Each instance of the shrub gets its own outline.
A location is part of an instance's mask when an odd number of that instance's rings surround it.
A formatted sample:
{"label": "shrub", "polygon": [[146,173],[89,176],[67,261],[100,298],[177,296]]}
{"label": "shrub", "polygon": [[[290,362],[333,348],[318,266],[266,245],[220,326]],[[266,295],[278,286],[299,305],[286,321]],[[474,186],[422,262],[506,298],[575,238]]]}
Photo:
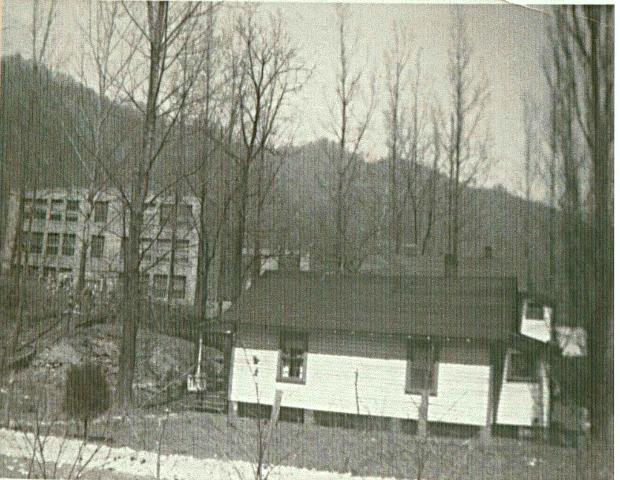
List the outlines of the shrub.
{"label": "shrub", "polygon": [[65,393],[64,409],[67,414],[72,418],[83,421],[84,427],[84,436],[86,439],[87,433],[88,421],[96,417],[107,410],[110,406],[110,393],[105,375],[100,365],[89,362],[71,366],[67,374]]}

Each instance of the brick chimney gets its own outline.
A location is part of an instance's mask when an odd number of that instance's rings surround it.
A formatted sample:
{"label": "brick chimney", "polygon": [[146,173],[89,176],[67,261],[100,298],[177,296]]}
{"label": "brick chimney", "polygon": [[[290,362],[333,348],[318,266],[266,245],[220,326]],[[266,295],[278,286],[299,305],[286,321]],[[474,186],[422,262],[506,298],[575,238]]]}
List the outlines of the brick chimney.
{"label": "brick chimney", "polygon": [[457,257],[452,254],[444,254],[444,259],[445,277],[456,277],[458,268]]}

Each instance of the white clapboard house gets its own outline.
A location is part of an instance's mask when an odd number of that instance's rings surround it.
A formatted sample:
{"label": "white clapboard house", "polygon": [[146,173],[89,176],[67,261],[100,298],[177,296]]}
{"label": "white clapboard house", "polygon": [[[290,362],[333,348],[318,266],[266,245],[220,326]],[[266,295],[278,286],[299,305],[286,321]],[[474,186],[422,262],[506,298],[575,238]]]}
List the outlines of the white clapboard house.
{"label": "white clapboard house", "polygon": [[229,412],[233,415],[249,408],[268,410],[273,403],[277,390],[282,391],[281,414],[308,422],[321,421],[332,416],[375,417],[399,428],[416,422],[419,417],[422,387],[429,388],[428,427],[449,424],[478,429],[487,435],[494,425],[546,427],[549,403],[548,382],[544,362],[544,350],[537,347],[544,343],[520,334],[521,316],[535,311],[519,296],[516,278],[508,276],[466,276],[447,275],[426,276],[361,274],[357,275],[275,271],[265,273],[224,316],[234,331],[231,353],[228,390]]}

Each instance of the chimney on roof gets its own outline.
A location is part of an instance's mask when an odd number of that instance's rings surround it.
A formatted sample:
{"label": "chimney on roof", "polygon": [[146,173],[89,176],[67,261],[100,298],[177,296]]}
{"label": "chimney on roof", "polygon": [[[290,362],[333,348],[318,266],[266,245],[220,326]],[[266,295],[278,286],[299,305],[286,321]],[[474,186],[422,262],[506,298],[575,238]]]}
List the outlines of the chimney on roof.
{"label": "chimney on roof", "polygon": [[484,258],[487,259],[491,259],[492,257],[492,247],[489,245],[488,245],[484,247]]}
{"label": "chimney on roof", "polygon": [[457,259],[455,255],[451,254],[445,254],[444,257],[445,277],[457,277]]}

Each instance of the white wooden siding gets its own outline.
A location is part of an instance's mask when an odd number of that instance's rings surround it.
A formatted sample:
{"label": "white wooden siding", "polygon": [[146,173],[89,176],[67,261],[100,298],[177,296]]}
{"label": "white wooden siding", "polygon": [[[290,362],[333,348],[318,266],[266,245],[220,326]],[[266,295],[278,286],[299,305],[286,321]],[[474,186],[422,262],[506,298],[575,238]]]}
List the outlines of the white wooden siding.
{"label": "white wooden siding", "polygon": [[503,376],[497,412],[496,423],[500,425],[525,426],[547,426],[549,410],[549,382],[546,367],[540,362],[539,367],[541,381],[537,383],[523,382],[507,382],[509,351],[504,360]]}
{"label": "white wooden siding", "polygon": [[[283,391],[282,406],[333,412],[416,419],[421,396],[405,393],[407,368],[406,351],[406,339],[375,336],[373,343],[358,335],[345,338],[339,333],[310,335],[305,385],[276,382],[278,356],[276,335],[262,332],[258,335],[263,338],[264,348],[257,348],[261,342],[242,334],[247,341],[245,348],[235,347],[231,393],[231,401],[267,404],[273,403],[276,387]],[[444,362],[440,356],[437,395],[429,398],[429,421],[455,423],[483,426],[486,422],[490,366],[469,364],[471,357],[488,357],[486,350],[470,345],[455,345],[445,346],[443,350],[450,349],[449,358],[463,357],[463,363]],[[361,356],[367,351],[369,356]]]}

